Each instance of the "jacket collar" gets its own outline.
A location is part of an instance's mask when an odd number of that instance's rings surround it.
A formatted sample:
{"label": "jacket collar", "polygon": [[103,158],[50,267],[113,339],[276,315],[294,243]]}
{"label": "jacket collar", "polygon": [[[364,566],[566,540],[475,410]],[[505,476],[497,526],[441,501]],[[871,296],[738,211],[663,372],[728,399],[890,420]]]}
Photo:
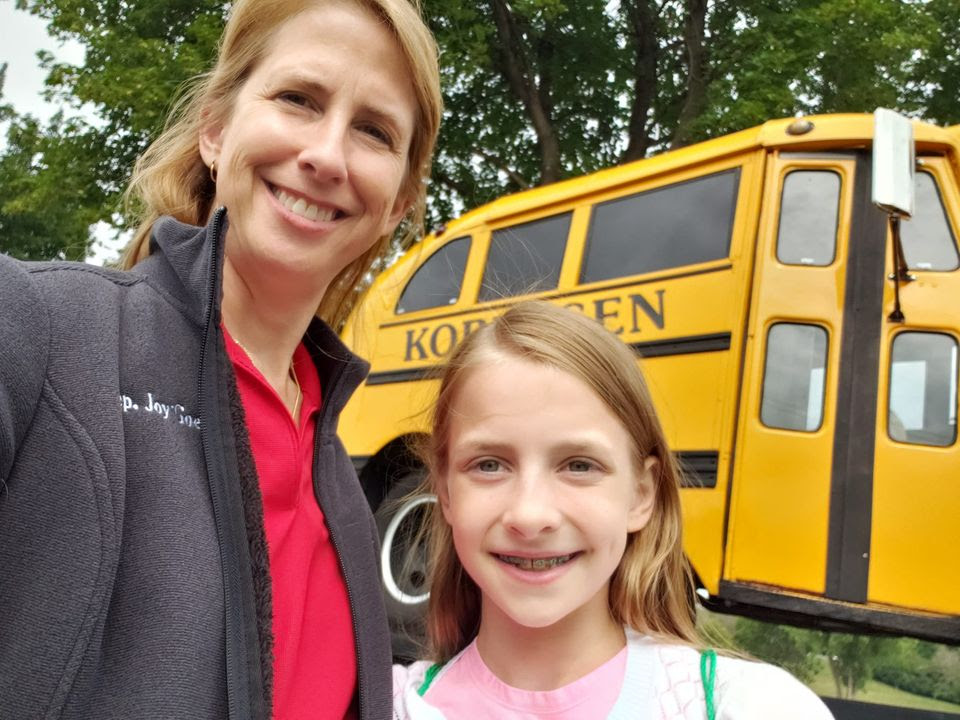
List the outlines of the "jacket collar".
{"label": "jacket collar", "polygon": [[366,377],[369,370],[369,364],[349,350],[334,331],[319,318],[315,318],[308,329],[304,342],[312,357],[319,374],[323,399],[323,410],[320,420],[321,432],[336,433],[336,419],[353,393]]}
{"label": "jacket collar", "polygon": [[207,311],[212,299],[216,300],[210,320],[219,324],[219,307],[220,303],[223,259],[223,249],[227,226],[226,209],[220,208],[215,211],[206,227],[199,227],[181,222],[169,216],[160,217],[154,224],[151,234],[151,254],[135,269],[144,271],[165,290],[186,305],[189,316],[201,325],[207,317]]}
{"label": "jacket collar", "polygon": [[[225,237],[228,225],[226,208],[221,207],[216,210],[206,227],[193,226],[167,216],[158,219],[154,224],[151,237],[151,255],[138,266],[172,296],[187,306],[186,311],[200,325],[208,318],[213,327],[219,327]],[[346,347],[334,331],[321,320],[315,319],[311,324],[304,339],[318,370],[321,382],[325,418],[335,418],[367,374],[370,366]],[[206,312],[213,297],[216,301],[209,316]]]}

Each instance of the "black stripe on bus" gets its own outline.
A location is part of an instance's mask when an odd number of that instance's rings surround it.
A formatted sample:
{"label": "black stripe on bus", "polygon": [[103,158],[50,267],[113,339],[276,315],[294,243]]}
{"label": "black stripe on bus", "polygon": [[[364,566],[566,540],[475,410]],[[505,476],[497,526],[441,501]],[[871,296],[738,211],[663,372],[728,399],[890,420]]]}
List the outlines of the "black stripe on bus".
{"label": "black stripe on bus", "polygon": [[719,595],[706,600],[708,607],[715,604],[718,610],[770,621],[797,625],[825,630],[863,633],[865,629],[877,633],[912,636],[936,642],[956,645],[960,636],[960,615],[909,614],[901,611],[889,611],[815,597],[806,597],[773,589],[768,589],[750,584],[720,580]]}
{"label": "black stripe on bus", "polygon": [[424,367],[402,370],[389,371],[370,373],[366,380],[366,385],[375,385],[408,382],[429,379],[436,379],[439,373],[442,369],[442,365],[432,365]]}
{"label": "black stripe on bus", "polygon": [[[706,451],[679,451],[674,454],[683,469],[682,486],[689,488],[712,488],[716,486],[717,478],[718,452],[711,450]],[[351,460],[355,470],[359,476],[371,458],[367,455],[352,455]]]}
{"label": "black stripe on bus", "polygon": [[685,488],[716,488],[719,453],[713,449],[705,451],[676,451],[674,454],[682,470],[681,479],[681,486]]}
{"label": "black stripe on bus", "polygon": [[[631,347],[638,351],[643,357],[657,357],[728,350],[731,343],[731,332],[682,337],[656,341],[632,343]],[[439,364],[416,368],[370,373],[366,380],[366,385],[378,385],[432,379],[436,379],[443,366]]]}
{"label": "black stripe on bus", "polygon": [[840,354],[831,482],[828,548],[825,592],[827,597],[848,602],[864,603],[867,599],[872,515],[873,472],[879,374],[879,360],[885,275],[886,217],[871,201],[871,159],[867,153],[860,153],[856,162],[854,201],[848,251],[842,336],[840,340]]}
{"label": "black stripe on bus", "polygon": [[[733,268],[732,262],[723,265],[701,269],[650,276],[642,279],[632,280],[616,284],[599,287],[579,288],[574,291],[550,293],[537,295],[535,299],[542,300],[552,300],[568,298],[591,293],[600,293],[623,288],[645,285],[688,277],[725,271]],[[380,329],[417,323],[422,324],[436,320],[489,311],[493,311],[508,307],[522,301],[522,297],[511,297],[492,304],[476,305],[464,309],[415,318],[384,322],[379,325]]]}
{"label": "black stripe on bus", "polygon": [[631,347],[644,358],[729,350],[731,345],[731,333],[727,332],[654,341],[629,343]]}
{"label": "black stripe on bus", "polygon": [[945,711],[925,710],[889,705],[881,705],[875,702],[864,702],[853,700],[830,697],[820,697],[837,720],[960,720],[960,714]]}

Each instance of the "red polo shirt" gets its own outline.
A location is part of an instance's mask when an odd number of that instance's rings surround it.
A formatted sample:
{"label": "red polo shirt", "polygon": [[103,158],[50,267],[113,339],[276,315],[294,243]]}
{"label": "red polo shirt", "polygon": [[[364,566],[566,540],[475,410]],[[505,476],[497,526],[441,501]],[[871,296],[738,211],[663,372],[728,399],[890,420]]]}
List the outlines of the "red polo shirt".
{"label": "red polo shirt", "polygon": [[313,456],[316,416],[321,407],[321,390],[318,372],[302,342],[294,353],[294,367],[303,392],[298,428],[280,398],[245,353],[224,329],[227,350],[232,362],[245,412],[252,453],[259,477],[272,585],[274,652],[274,718],[281,720],[356,718],[356,660],[352,620],[345,582],[313,485]]}

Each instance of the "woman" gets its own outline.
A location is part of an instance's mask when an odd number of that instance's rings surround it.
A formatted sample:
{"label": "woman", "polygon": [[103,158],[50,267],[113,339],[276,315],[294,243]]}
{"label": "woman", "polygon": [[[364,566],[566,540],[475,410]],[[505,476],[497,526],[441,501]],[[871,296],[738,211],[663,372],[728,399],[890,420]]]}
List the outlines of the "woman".
{"label": "woman", "polygon": [[332,332],[349,310],[356,284],[383,251],[402,218],[413,229],[423,215],[423,186],[441,114],[435,44],[409,0],[238,0],[230,15],[215,68],[197,84],[172,123],[138,163],[130,193],[143,211],[143,223],[124,259],[125,273],[65,263],[23,264],[0,258],[0,718],[141,718],[390,717],[390,647],[378,580],[375,529],[348,457],[335,435],[338,412],[367,371]]}

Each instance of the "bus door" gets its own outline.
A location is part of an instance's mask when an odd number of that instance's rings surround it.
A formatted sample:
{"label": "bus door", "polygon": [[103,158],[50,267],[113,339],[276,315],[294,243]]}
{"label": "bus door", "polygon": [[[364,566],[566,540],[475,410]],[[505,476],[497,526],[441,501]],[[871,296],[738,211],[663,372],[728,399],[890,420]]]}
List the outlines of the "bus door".
{"label": "bus door", "polygon": [[[913,220],[902,222],[901,233],[905,258],[913,280],[900,284],[900,296],[904,322],[891,322],[888,317],[894,306],[894,283],[887,279],[883,298],[878,411],[877,415],[868,598],[873,602],[960,616],[960,577],[956,556],[960,541],[960,447],[957,437],[958,336],[960,332],[960,260],[957,248],[960,200],[953,170],[942,157],[922,157],[916,176]],[[886,274],[893,274],[892,258],[888,244]]]}
{"label": "bus door", "polygon": [[757,243],[754,282],[748,326],[724,569],[725,584],[774,586],[814,594],[824,594],[827,572],[835,435],[850,431],[837,411],[838,394],[844,391],[839,371],[844,327],[852,224],[865,196],[869,204],[869,171],[863,172],[864,159],[851,153],[780,153],[769,156]]}

